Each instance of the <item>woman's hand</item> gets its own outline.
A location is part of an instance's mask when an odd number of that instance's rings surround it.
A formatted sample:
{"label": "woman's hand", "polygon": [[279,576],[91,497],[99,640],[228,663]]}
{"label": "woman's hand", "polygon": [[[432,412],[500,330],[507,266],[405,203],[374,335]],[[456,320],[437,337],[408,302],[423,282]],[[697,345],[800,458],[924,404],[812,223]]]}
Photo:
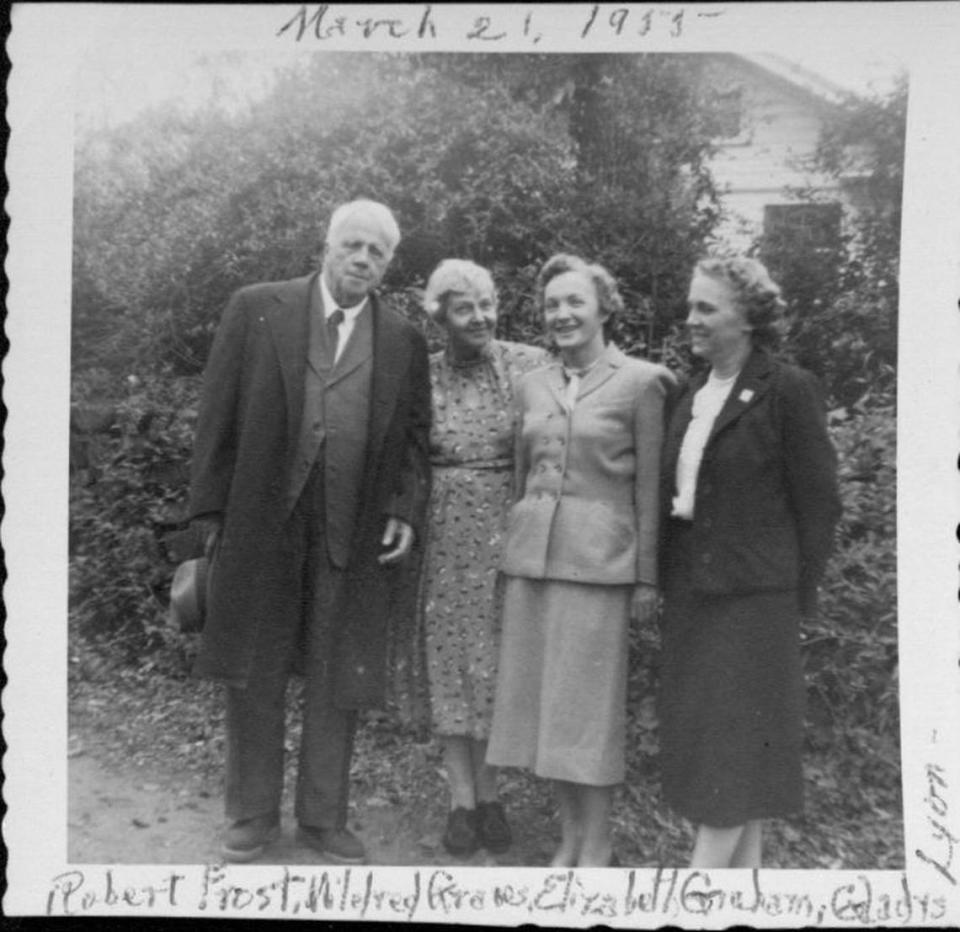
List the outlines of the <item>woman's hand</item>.
{"label": "woman's hand", "polygon": [[657,587],[646,583],[637,583],[632,594],[630,615],[631,619],[638,621],[646,621],[655,617],[658,605],[659,595]]}

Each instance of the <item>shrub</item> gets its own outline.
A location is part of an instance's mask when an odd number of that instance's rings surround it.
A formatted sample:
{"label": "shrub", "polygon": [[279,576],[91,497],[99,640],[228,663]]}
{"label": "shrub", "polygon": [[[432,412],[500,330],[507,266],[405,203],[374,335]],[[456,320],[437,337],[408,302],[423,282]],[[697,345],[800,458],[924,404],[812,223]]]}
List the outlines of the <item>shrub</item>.
{"label": "shrub", "polygon": [[606,265],[619,279],[628,305],[636,311],[619,323],[621,343],[639,351],[683,302],[690,267],[717,220],[716,200],[706,163],[708,106],[700,89],[699,56],[646,55],[624,56],[381,55],[347,54],[310,56],[281,73],[267,98],[233,115],[214,109],[188,116],[172,108],[149,112],[132,123],[79,138],[75,173],[73,295],[75,366],[128,370],[163,363],[189,375],[202,369],[220,312],[234,288],[304,274],[316,265],[325,221],[336,204],[358,195],[379,198],[394,208],[404,234],[385,281],[391,291],[421,287],[440,258],[469,257],[491,269],[504,298],[502,333],[508,339],[536,339],[542,329],[533,309],[532,284],[538,266],[554,251],[575,251]]}
{"label": "shrub", "polygon": [[101,372],[76,380],[74,423],[83,428],[83,411],[95,410],[101,413],[92,431],[73,430],[71,458],[69,553],[70,614],[74,632],[99,644],[117,659],[131,662],[173,642],[165,619],[168,591],[174,561],[181,556],[169,551],[170,534],[182,527],[199,384],[197,379],[175,379],[166,374],[128,378],[125,395],[110,397]]}
{"label": "shrub", "polygon": [[[810,738],[815,747],[825,748],[836,742],[838,733],[863,761],[898,767],[898,748],[896,536],[895,413],[892,404],[834,414],[831,433],[838,452],[843,513],[838,529],[835,553],[829,564],[822,586],[819,619],[805,630],[804,647],[809,678]],[[884,776],[871,771],[874,780]]]}

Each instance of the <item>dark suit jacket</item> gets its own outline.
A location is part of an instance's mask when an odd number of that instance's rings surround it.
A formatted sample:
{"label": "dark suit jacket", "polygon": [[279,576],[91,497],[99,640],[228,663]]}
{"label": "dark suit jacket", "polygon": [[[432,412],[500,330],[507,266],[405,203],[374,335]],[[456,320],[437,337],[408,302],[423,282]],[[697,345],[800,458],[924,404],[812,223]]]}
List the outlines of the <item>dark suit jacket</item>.
{"label": "dark suit jacket", "polygon": [[[313,275],[289,281],[255,285],[239,290],[231,299],[217,333],[206,369],[192,467],[190,515],[222,514],[224,522],[210,594],[206,626],[196,672],[242,685],[256,668],[255,643],[258,626],[291,622],[303,611],[301,585],[285,527],[290,511],[286,500],[302,416],[309,329],[309,295],[317,276]],[[388,602],[396,572],[376,563],[386,517],[395,515],[421,530],[429,489],[428,436],[431,413],[426,345],[419,331],[384,308],[372,297],[374,351],[369,427],[358,508],[350,542],[343,601],[337,612],[338,628],[333,663],[337,701],[343,708],[377,705],[382,698]],[[327,463],[327,495],[337,493]]]}
{"label": "dark suit jacket", "polygon": [[[748,359],[717,418],[705,448],[698,475],[692,532],[692,588],[703,593],[745,593],[764,590],[798,589],[803,613],[815,611],[817,586],[831,550],[835,525],[840,513],[835,453],[826,430],[823,400],[818,383],[809,372],[783,363],[757,348]],[[676,467],[682,441],[691,417],[693,397],[706,380],[706,372],[692,379],[677,401],[665,438],[661,501],[667,515],[675,492]]]}

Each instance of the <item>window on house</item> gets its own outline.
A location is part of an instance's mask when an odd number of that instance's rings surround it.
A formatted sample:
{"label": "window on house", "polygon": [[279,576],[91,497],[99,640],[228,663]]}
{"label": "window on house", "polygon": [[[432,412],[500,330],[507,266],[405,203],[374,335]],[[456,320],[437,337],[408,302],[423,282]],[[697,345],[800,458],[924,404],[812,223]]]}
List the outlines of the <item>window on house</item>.
{"label": "window on house", "polygon": [[834,203],[766,205],[764,209],[764,224],[760,255],[773,277],[783,289],[784,296],[795,309],[802,312],[813,310],[827,302],[835,292],[844,255],[842,232],[842,206]]}
{"label": "window on house", "polygon": [[780,248],[795,248],[802,252],[827,250],[832,252],[838,246],[841,230],[842,209],[840,203],[766,205],[764,209],[764,241],[776,243]]}
{"label": "window on house", "polygon": [[711,138],[719,140],[732,140],[740,136],[743,130],[743,108],[742,89],[738,87],[713,90],[710,96],[710,105],[708,110],[707,133]]}

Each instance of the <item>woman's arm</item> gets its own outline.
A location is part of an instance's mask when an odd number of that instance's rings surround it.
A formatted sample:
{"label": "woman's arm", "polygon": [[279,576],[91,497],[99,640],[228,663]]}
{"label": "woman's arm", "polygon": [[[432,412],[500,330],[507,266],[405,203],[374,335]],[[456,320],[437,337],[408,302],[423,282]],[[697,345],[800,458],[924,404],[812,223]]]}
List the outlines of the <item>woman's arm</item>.
{"label": "woman's arm", "polygon": [[636,466],[634,496],[635,522],[637,537],[637,582],[650,587],[657,587],[657,554],[659,530],[661,451],[664,433],[664,414],[667,404],[677,385],[675,377],[664,367],[656,365],[638,390],[635,404],[633,424]]}
{"label": "woman's arm", "polygon": [[429,437],[432,414],[432,405],[427,347],[424,338],[411,327],[405,327],[405,334],[410,344],[410,360],[407,371],[408,403],[395,415],[404,419],[401,426],[403,434],[402,458],[395,478],[396,490],[384,509],[384,517],[388,520],[399,520],[411,528],[417,536],[422,535],[430,489],[431,473],[429,458]]}
{"label": "woman's arm", "polygon": [[523,418],[526,405],[526,394],[524,390],[525,378],[521,377],[517,383],[513,402],[514,408],[514,502],[518,501],[524,497],[526,477],[529,464],[527,459],[523,437]]}
{"label": "woman's arm", "polygon": [[841,512],[836,472],[836,454],[826,428],[825,408],[819,383],[811,373],[794,368],[785,369],[781,382],[782,444],[790,505],[796,522],[800,555],[799,594],[803,614],[814,614],[816,609],[816,590],[832,550],[835,527]]}

